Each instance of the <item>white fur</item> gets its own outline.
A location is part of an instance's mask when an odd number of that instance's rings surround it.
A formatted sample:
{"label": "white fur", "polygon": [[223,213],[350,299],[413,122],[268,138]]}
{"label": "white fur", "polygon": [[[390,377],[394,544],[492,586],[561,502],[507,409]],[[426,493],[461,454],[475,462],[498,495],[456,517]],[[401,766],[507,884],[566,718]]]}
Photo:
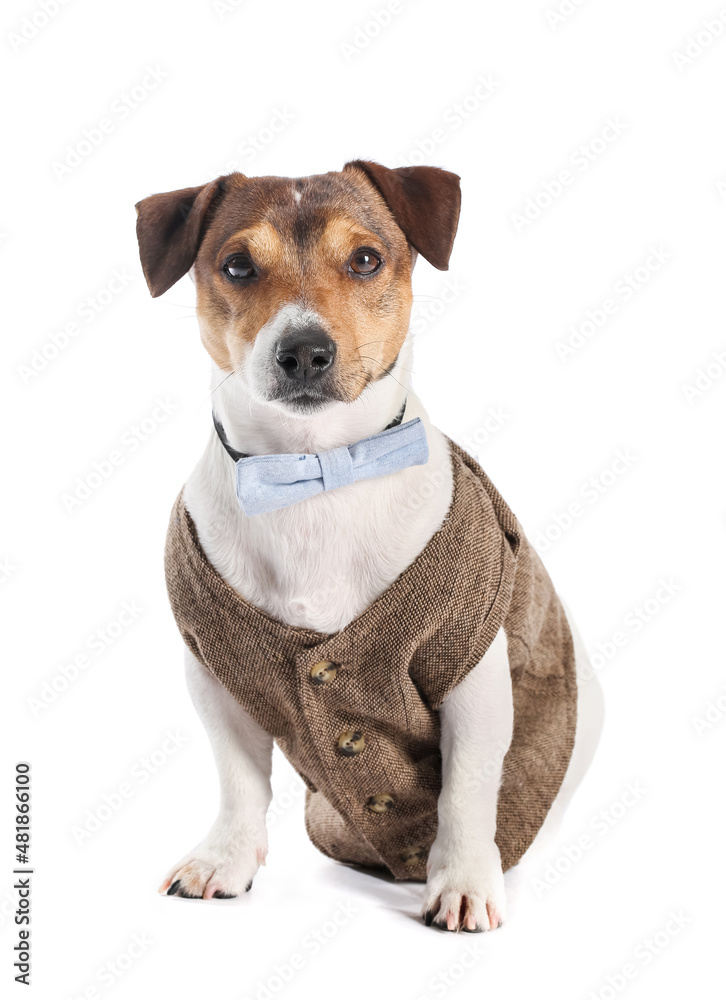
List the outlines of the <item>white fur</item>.
{"label": "white fur", "polygon": [[[212,401],[233,448],[246,453],[311,452],[350,443],[383,429],[407,399],[406,420],[418,415],[426,426],[430,451],[428,463],[388,477],[363,481],[276,512],[246,518],[235,497],[234,465],[213,430],[204,453],[185,486],[186,503],[209,561],[240,595],[287,624],[328,632],[340,630],[383,593],[425,546],[446,515],[452,496],[452,475],[447,442],[432,424],[409,383],[411,343],[407,341],[390,376],[370,384],[353,404],[333,403],[315,415],[298,415],[267,399],[271,349],[279,330],[293,321],[310,319],[289,306],[268,324],[234,376],[214,372]],[[439,831],[430,853],[424,911],[431,910],[436,922],[451,929],[490,929],[504,916],[504,882],[494,837],[501,764],[512,736],[512,696],[505,635],[501,630],[481,663],[448,695],[441,708],[443,785],[438,805]],[[232,697],[189,653],[187,659],[190,692],[210,735],[220,774],[222,804],[218,818],[207,838],[168,874],[161,891],[178,879],[185,891],[209,898],[216,891],[240,893],[266,855],[265,812],[270,801],[269,779],[272,742]]]}
{"label": "white fur", "polygon": [[[341,629],[378,597],[419,553],[442,522],[451,502],[452,478],[447,444],[442,434],[432,426],[416,395],[408,389],[406,369],[410,368],[410,345],[405,346],[391,375],[371,384],[353,404],[333,403],[320,414],[301,416],[284,411],[279,403],[261,400],[258,389],[248,387],[249,373],[240,379],[216,375],[212,402],[233,447],[246,453],[311,452],[348,444],[384,429],[407,398],[406,419],[419,416],[426,425],[430,455],[428,465],[411,467],[398,475],[363,481],[288,508],[247,519],[236,500],[233,463],[213,430],[204,453],[185,486],[185,500],[209,560],[229,583],[248,600],[288,624],[331,632]],[[258,379],[264,381],[264,369],[258,368]]]}
{"label": "white fur", "polygon": [[169,871],[159,891],[164,892],[176,881],[181,881],[182,894],[213,898],[215,892],[238,896],[245,892],[267,853],[265,816],[271,800],[272,738],[242,708],[229,692],[186,649],[185,663],[190,694],[209,736],[217,765],[220,783],[220,807],[218,816],[206,837]]}
{"label": "white fur", "polygon": [[442,768],[442,788],[438,803],[438,832],[428,857],[428,880],[423,911],[437,914],[439,922],[452,930],[459,929],[463,897],[466,901],[461,923],[465,929],[494,929],[505,916],[504,883],[499,852],[495,842],[497,800],[503,760],[512,738],[513,726],[513,703],[506,635],[500,628],[482,663],[475,668],[447,695],[440,709]]}

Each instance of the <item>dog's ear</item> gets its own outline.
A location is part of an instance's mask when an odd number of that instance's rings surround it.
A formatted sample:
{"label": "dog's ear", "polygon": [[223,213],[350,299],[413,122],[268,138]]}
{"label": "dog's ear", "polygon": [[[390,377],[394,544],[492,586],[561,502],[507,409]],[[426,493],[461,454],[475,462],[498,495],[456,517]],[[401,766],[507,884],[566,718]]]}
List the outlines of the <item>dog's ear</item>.
{"label": "dog's ear", "polygon": [[203,236],[205,218],[214,199],[223,193],[225,177],[220,177],[208,184],[150,196],[137,203],[137,233],[142,269],[152,296],[157,297],[165,292],[191,269]]}
{"label": "dog's ear", "polygon": [[443,169],[426,166],[403,167],[392,169],[371,161],[355,160],[346,164],[345,168],[358,168],[363,171],[384,198],[397,223],[411,245],[437,269],[447,270],[459,219],[461,199],[459,176]]}

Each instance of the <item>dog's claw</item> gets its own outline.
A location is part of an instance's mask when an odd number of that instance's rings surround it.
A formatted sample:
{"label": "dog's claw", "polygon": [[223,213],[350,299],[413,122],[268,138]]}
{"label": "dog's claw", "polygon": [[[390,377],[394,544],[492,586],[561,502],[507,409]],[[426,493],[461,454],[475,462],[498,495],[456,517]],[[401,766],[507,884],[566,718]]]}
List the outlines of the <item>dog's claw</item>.
{"label": "dog's claw", "polygon": [[177,880],[171,885],[167,891],[166,895],[172,896],[176,894],[181,884],[181,880]]}
{"label": "dog's claw", "polygon": [[502,918],[495,906],[488,901],[486,907],[490,925],[490,929],[497,929],[502,923]]}

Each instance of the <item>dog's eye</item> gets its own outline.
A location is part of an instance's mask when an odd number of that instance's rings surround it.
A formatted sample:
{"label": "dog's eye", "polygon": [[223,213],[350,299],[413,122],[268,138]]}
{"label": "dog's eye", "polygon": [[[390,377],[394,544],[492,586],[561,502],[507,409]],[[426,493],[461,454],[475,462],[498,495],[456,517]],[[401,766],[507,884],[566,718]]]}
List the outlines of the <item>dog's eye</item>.
{"label": "dog's eye", "polygon": [[370,274],[378,270],[382,263],[381,258],[372,250],[361,248],[355,252],[349,263],[349,269],[357,274],[365,275]]}
{"label": "dog's eye", "polygon": [[235,254],[225,261],[223,266],[223,270],[227,276],[235,280],[241,280],[253,277],[256,273],[253,265],[249,257],[245,254]]}

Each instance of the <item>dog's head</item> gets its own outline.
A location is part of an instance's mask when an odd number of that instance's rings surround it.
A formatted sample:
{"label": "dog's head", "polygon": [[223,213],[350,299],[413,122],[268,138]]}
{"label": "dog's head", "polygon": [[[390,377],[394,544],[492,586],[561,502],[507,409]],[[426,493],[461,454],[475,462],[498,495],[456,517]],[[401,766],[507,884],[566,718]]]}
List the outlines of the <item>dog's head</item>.
{"label": "dog's head", "polygon": [[407,336],[412,299],[411,273],[417,251],[438,269],[447,269],[458,221],[460,204],[459,178],[453,173],[427,166],[390,169],[369,161],[352,161],[342,171],[296,179],[276,177],[249,178],[236,172],[204,185],[149,197],[138,203],[137,230],[143,271],[153,297],[162,294],[189,271],[197,287],[197,310],[204,345],[218,368],[243,380],[254,399],[274,402],[300,414],[317,410],[334,400],[353,402],[368,384],[390,371]]}

